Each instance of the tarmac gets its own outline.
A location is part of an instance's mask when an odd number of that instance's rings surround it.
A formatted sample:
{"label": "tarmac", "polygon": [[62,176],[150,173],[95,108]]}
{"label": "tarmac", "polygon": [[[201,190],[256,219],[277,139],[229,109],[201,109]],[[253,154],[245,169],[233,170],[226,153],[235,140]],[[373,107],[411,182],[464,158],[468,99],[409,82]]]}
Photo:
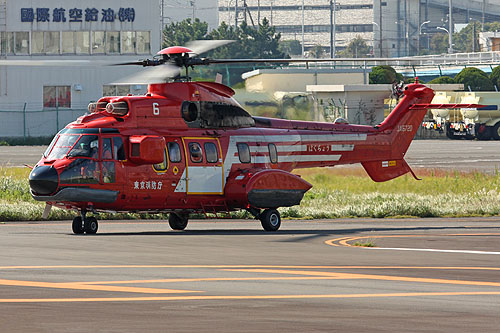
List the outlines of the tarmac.
{"label": "tarmac", "polygon": [[[263,231],[258,221],[230,220],[190,221],[186,231],[173,232],[165,221],[101,221],[97,235],[73,235],[70,222],[1,222],[0,228],[0,331],[5,332],[194,332],[244,332],[267,331],[287,332],[340,331],[363,332],[498,332],[500,325],[500,217],[485,218],[401,219],[347,219],[306,221],[284,220],[281,229],[275,233]],[[497,141],[467,141],[421,140],[412,143],[406,157],[411,167],[496,173],[500,162]],[[36,163],[45,147],[0,147],[0,164],[10,166]]]}
{"label": "tarmac", "polygon": [[[500,218],[423,219],[361,219],[302,221],[285,220],[278,232],[264,232],[258,221],[232,220],[190,221],[186,231],[171,231],[167,222],[145,221],[102,221],[97,235],[73,235],[69,222],[9,222],[0,224],[0,325],[2,332],[87,332],[91,331],[120,332],[168,331],[173,332],[244,332],[267,331],[290,332],[320,331],[385,332],[405,331],[460,332],[497,332],[500,325]],[[354,245],[367,244],[377,247],[363,247]]]}

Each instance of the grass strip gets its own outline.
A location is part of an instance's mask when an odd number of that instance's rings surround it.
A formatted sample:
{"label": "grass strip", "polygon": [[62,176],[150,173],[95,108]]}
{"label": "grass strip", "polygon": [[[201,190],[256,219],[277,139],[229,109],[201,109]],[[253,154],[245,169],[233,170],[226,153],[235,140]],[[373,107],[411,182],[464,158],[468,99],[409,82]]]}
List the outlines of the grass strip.
{"label": "grass strip", "polygon": [[[418,181],[407,175],[382,183],[373,182],[361,168],[318,168],[299,171],[302,177],[314,186],[305,196],[300,206],[279,209],[283,217],[306,219],[364,217],[382,218],[387,217],[444,217],[489,216],[500,215],[500,175],[496,174],[491,175],[477,172],[448,172],[433,170],[418,170],[417,174],[422,177],[423,181]],[[33,200],[29,192],[28,175],[30,169],[2,167],[0,171],[0,221],[28,221],[41,220],[44,204]],[[142,218],[167,219],[167,214],[101,214],[99,219],[133,219]],[[58,209],[52,209],[49,219],[55,220],[70,220],[75,216],[75,212]],[[244,211],[231,214],[235,218],[251,218],[250,214]]]}

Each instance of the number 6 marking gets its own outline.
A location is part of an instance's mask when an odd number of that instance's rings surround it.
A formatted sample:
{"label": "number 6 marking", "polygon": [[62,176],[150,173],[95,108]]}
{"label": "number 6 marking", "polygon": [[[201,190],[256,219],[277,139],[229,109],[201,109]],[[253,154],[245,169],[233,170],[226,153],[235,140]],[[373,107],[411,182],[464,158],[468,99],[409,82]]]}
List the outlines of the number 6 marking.
{"label": "number 6 marking", "polygon": [[154,103],[152,104],[153,108],[153,113],[154,115],[158,115],[160,114],[159,105],[158,103]]}

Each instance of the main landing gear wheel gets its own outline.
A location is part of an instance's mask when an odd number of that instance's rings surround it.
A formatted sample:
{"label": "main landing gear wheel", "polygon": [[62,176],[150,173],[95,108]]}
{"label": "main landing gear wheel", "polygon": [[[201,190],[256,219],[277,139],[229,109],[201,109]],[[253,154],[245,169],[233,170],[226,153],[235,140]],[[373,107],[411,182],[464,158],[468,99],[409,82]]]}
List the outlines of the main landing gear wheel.
{"label": "main landing gear wheel", "polygon": [[87,234],[96,234],[96,233],[98,229],[98,223],[96,218],[94,217],[89,217],[85,219],[84,225],[84,229]]}
{"label": "main landing gear wheel", "polygon": [[261,222],[263,228],[267,231],[277,231],[280,227],[281,223],[281,219],[280,214],[276,209],[266,209],[260,214],[259,218]]}
{"label": "main landing gear wheel", "polygon": [[82,218],[80,216],[76,216],[73,220],[72,225],[72,229],[75,235],[76,234],[83,234],[85,230],[82,222]]}
{"label": "main landing gear wheel", "polygon": [[169,218],[169,223],[170,227],[174,230],[184,230],[186,227],[188,223],[188,215],[179,215],[175,213],[170,213]]}

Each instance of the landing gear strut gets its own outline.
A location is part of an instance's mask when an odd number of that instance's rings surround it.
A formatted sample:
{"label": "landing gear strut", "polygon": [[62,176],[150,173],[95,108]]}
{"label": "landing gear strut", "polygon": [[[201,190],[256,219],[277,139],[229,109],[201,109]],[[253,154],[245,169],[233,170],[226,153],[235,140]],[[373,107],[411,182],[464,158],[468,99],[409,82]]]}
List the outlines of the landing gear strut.
{"label": "landing gear strut", "polygon": [[84,232],[88,234],[94,234],[97,232],[98,228],[98,223],[96,218],[92,216],[90,217],[86,217],[86,213],[87,213],[86,209],[82,209],[81,212],[81,216],[76,216],[73,220],[72,225],[72,229],[75,234],[83,234]]}

